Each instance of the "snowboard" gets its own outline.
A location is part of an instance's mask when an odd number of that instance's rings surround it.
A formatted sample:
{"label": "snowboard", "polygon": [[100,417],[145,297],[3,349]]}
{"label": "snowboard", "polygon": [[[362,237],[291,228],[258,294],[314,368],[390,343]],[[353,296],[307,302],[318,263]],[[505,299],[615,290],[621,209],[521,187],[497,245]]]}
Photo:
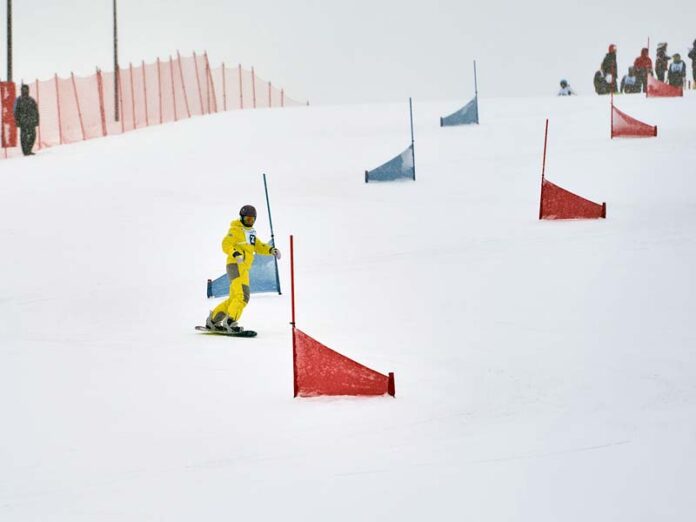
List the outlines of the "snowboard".
{"label": "snowboard", "polygon": [[203,326],[195,326],[195,330],[208,334],[214,335],[218,335],[232,337],[244,337],[248,338],[257,336],[257,332],[252,330],[241,330],[243,331],[233,333],[222,330],[210,330]]}

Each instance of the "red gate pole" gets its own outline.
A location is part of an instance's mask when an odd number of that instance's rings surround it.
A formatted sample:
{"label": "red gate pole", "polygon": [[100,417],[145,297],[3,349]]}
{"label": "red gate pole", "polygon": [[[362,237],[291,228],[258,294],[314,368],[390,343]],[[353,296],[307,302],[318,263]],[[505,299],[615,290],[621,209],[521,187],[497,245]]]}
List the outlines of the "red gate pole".
{"label": "red gate pole", "polygon": [[227,111],[227,105],[226,86],[225,69],[225,65],[223,61],[222,66],[222,77],[223,99],[223,105],[224,111]]}
{"label": "red gate pole", "polygon": [[239,64],[238,69],[239,78],[240,98],[240,109],[244,109],[243,94],[243,87],[242,72],[242,68],[241,64]]}
{"label": "red gate pole", "polygon": [[253,108],[256,108],[256,99],[255,78],[255,73],[253,65],[251,69],[252,83],[252,92]]}
{"label": "red gate pole", "polygon": [[[39,84],[38,79],[35,79],[36,91],[36,97],[37,105],[40,109],[40,103]],[[39,124],[38,129],[38,147],[39,151],[42,147],[41,142],[41,124]]]}
{"label": "red gate pole", "polygon": [[133,129],[137,129],[137,123],[135,111],[135,95],[134,86],[133,71],[132,62],[129,62],[130,85],[131,97],[132,107],[132,111]]}
{"label": "red gate pole", "polygon": [[147,96],[146,71],[144,59],[141,62],[141,67],[143,78],[143,89],[144,97],[145,117],[146,127],[150,127],[149,126],[148,103]]}
{"label": "red gate pole", "polygon": [[178,66],[182,88],[184,95],[185,106],[187,111],[188,118],[191,118],[190,108],[189,107],[188,98],[185,85],[181,63],[181,59],[178,49],[177,51],[177,56]]}
{"label": "red gate pole", "polygon": [[83,141],[86,140],[85,130],[84,127],[82,115],[80,105],[75,82],[74,75],[71,71],[71,80],[75,99],[78,112],[78,115]]}
{"label": "red gate pole", "polygon": [[290,247],[291,281],[291,302],[292,320],[290,324],[294,327],[296,322],[295,319],[295,296],[294,273],[294,239],[293,235],[290,235]]}
{"label": "red gate pole", "polygon": [[161,66],[159,56],[157,59],[158,85],[158,89],[159,109],[159,120],[160,126],[163,122],[162,107],[162,96],[161,73]]}
{"label": "red gate pole", "polygon": [[292,319],[291,323],[292,329],[293,363],[293,397],[297,397],[298,393],[296,356],[295,323],[295,293],[294,270],[294,239],[293,235],[290,235],[290,253],[291,275],[291,301]]}
{"label": "red gate pole", "polygon": [[105,111],[104,103],[103,84],[103,79],[101,70],[97,67],[96,73],[98,94],[100,115],[102,134],[103,137],[107,135],[107,129]]}
{"label": "red gate pole", "polygon": [[174,71],[172,56],[171,58],[171,54],[169,58],[170,66],[170,73],[172,88],[174,115],[175,121],[178,121],[178,119],[176,107],[176,101],[174,83],[174,74],[173,69]]}
{"label": "red gate pole", "polygon": [[547,151],[548,126],[549,121],[547,117],[545,127],[545,133],[543,155],[542,166],[541,189],[540,196],[539,219],[542,219],[543,203],[543,192],[545,176],[546,150]]}
{"label": "red gate pole", "polygon": [[58,115],[59,139],[59,144],[63,144],[62,126],[60,104],[60,97],[59,93],[58,78],[56,73],[54,79],[56,91],[56,98]]}
{"label": "red gate pole", "polygon": [[200,107],[201,111],[201,115],[205,115],[205,110],[203,104],[202,92],[199,75],[197,60],[197,56],[195,52],[193,52],[194,64],[196,79],[198,90]]}
{"label": "red gate pole", "polygon": [[[610,114],[610,127],[611,125],[610,132],[610,137],[612,140],[614,136],[613,133],[613,117],[614,113],[613,98],[614,95],[612,90],[610,98],[611,111]],[[646,91],[646,95],[647,97],[647,93]]]}

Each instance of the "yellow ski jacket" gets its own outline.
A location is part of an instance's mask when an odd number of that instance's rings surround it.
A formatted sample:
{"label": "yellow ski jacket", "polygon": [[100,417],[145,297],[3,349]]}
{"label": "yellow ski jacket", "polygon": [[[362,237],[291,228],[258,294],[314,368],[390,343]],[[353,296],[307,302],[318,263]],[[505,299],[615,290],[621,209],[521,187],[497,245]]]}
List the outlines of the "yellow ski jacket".
{"label": "yellow ski jacket", "polygon": [[[252,264],[256,253],[270,255],[271,245],[265,243],[258,239],[254,227],[245,227],[239,218],[231,222],[228,233],[222,240],[222,249],[227,255],[227,264],[231,264],[235,263],[239,266],[240,272],[243,270],[250,270]],[[238,252],[242,256],[234,256]]]}

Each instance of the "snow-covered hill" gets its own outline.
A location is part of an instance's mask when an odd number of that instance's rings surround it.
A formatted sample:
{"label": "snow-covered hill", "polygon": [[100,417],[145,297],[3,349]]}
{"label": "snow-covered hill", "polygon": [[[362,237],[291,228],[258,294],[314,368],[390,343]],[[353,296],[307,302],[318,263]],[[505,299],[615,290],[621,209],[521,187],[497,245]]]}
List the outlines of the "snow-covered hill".
{"label": "snow-covered hill", "polygon": [[[481,126],[440,129],[438,119],[466,101],[414,103],[417,182],[364,184],[363,173],[402,151],[409,143],[408,104],[264,110],[222,114],[42,152],[33,158],[3,161],[0,167],[0,521],[405,520],[467,520],[513,522],[688,521],[696,510],[693,488],[696,459],[696,338],[693,327],[696,287],[696,95],[689,93],[682,99],[616,98],[619,109],[660,129],[657,139],[610,140],[608,98],[481,99]],[[212,304],[205,296],[205,281],[225,270],[219,243],[243,203],[265,209],[261,172],[267,172],[277,242],[285,255],[281,262],[283,295],[254,295],[241,323],[260,332],[258,339],[240,340],[197,335],[191,327],[203,321]],[[292,399],[288,235],[295,235],[298,326],[325,344],[377,370],[396,373],[397,398]],[[546,177],[560,186],[608,206],[607,220],[541,223],[537,221],[545,117],[551,118]],[[268,219],[262,211],[256,228],[268,239]]]}

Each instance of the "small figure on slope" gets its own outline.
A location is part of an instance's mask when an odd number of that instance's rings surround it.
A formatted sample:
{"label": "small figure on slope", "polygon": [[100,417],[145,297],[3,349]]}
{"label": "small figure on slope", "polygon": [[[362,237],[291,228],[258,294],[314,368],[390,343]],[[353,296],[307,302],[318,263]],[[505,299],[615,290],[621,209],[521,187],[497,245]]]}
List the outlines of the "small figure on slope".
{"label": "small figure on slope", "polygon": [[20,138],[22,151],[25,156],[34,155],[33,149],[36,138],[36,128],[39,124],[39,114],[37,102],[29,94],[29,85],[21,84],[21,95],[16,100],[14,106],[14,117],[16,124],[20,129]]}
{"label": "small figure on slope", "polygon": [[560,81],[560,89],[558,93],[558,96],[567,96],[574,95],[576,94],[565,79],[564,79]]}
{"label": "small figure on slope", "polygon": [[621,81],[621,93],[641,93],[641,83],[636,75],[634,66],[630,66],[628,70],[628,74],[623,77]]}
{"label": "small figure on slope", "polygon": [[594,76],[594,81],[593,79],[595,91],[598,95],[602,95],[609,94],[610,90],[610,86],[605,79],[603,75],[601,70],[597,70]]}
{"label": "small figure on slope", "polygon": [[610,91],[617,92],[618,90],[617,69],[617,49],[615,44],[609,45],[608,51],[603,60],[601,66],[601,71],[610,87]]}
{"label": "small figure on slope", "polygon": [[647,79],[648,75],[653,76],[653,67],[648,48],[643,48],[641,51],[641,55],[634,60],[634,70],[643,92],[647,92]]}
{"label": "small figure on slope", "polygon": [[668,74],[668,83],[673,86],[679,87],[683,87],[686,76],[686,66],[685,62],[681,60],[680,54],[677,53],[673,55],[672,60],[673,60],[669,67]]}
{"label": "small figure on slope", "polygon": [[253,227],[257,216],[256,209],[250,205],[245,205],[240,210],[240,218],[231,222],[228,233],[222,241],[222,250],[227,255],[226,270],[230,283],[229,298],[222,302],[210,312],[205,325],[207,329],[235,333],[241,332],[242,328],[237,324],[250,298],[250,284],[249,273],[256,254],[273,255],[279,260],[281,256],[280,250],[259,240]]}
{"label": "small figure on slope", "polygon": [[657,44],[657,49],[655,67],[655,72],[658,80],[664,83],[666,74],[669,64],[669,57],[667,54],[667,42],[662,42]]}

